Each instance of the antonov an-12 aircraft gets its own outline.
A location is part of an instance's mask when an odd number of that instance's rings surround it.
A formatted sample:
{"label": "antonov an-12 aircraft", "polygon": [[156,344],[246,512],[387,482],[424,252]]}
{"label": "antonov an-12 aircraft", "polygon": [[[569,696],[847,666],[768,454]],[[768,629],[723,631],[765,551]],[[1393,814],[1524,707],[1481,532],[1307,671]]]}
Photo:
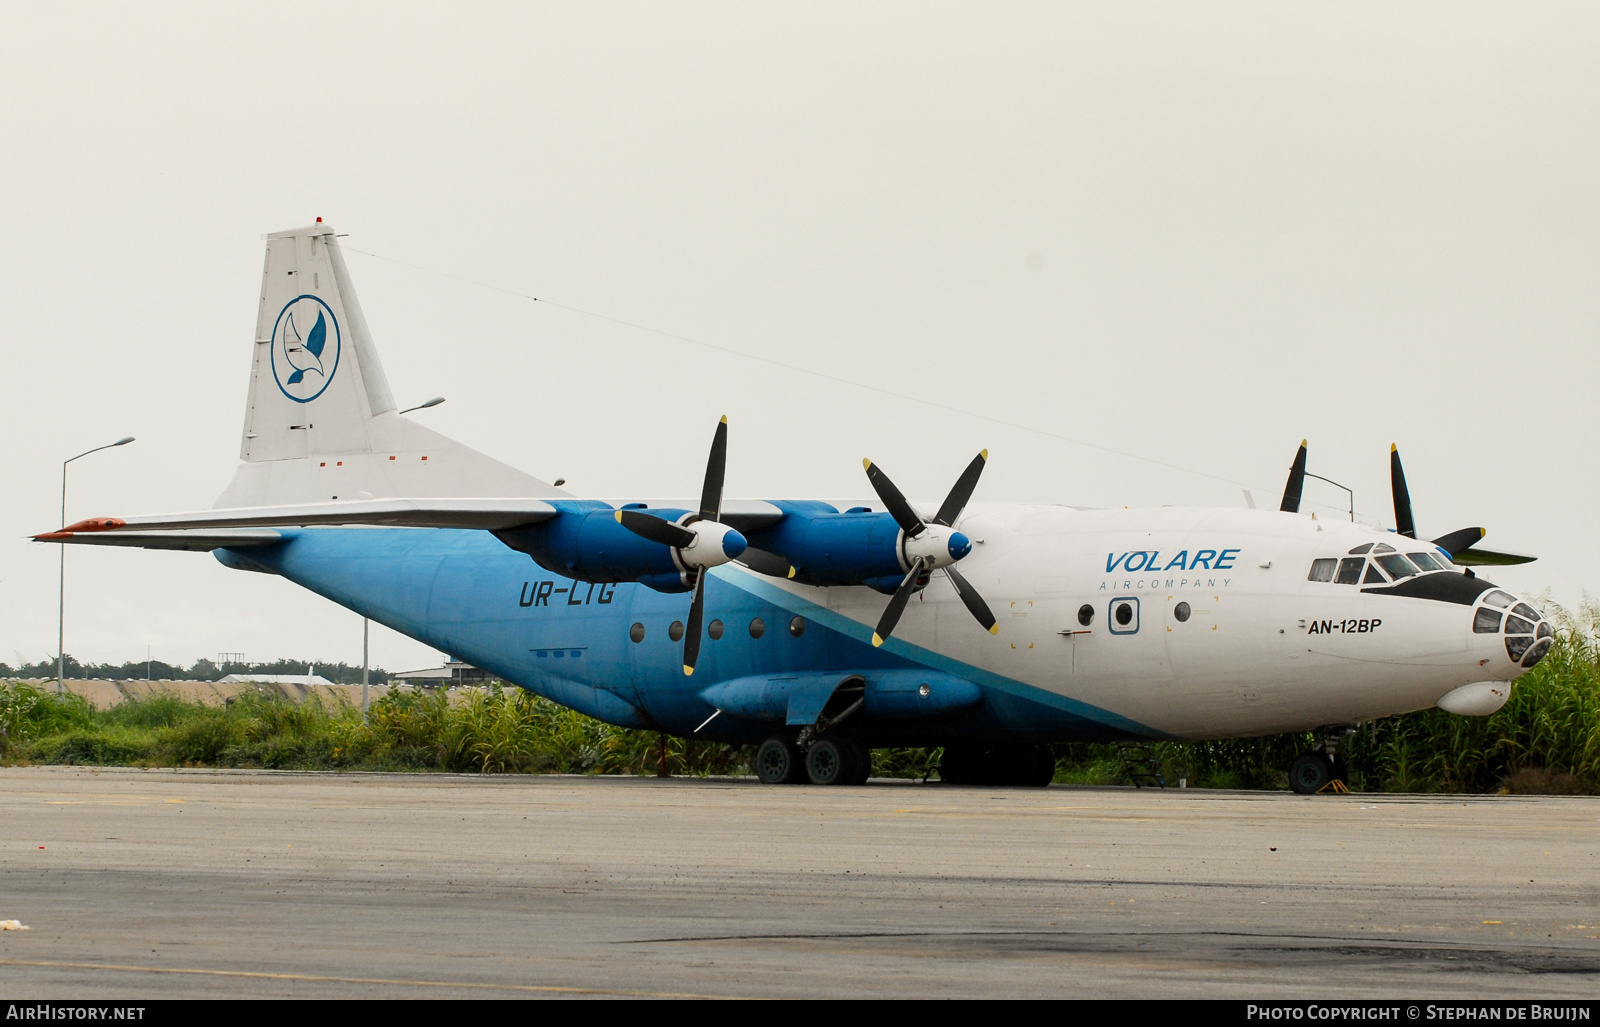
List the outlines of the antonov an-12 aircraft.
{"label": "antonov an-12 aircraft", "polygon": [[1435,706],[1460,715],[1488,715],[1552,645],[1552,627],[1530,603],[1474,575],[1469,565],[1531,560],[1481,548],[1479,527],[1419,541],[1397,451],[1390,453],[1397,531],[1299,513],[1307,449],[1297,452],[1279,511],[1219,508],[1100,509],[972,502],[988,453],[978,454],[938,505],[909,501],[876,463],[864,462],[874,498],[853,504],[723,498],[727,421],[717,424],[698,500],[612,502],[580,498],[420,426],[397,410],[332,227],[318,223],[269,235],[241,449],[242,465],[211,511],[85,520],[36,537],[43,541],[206,551],[231,568],[280,575],[365,616],[554,701],[615,725],[756,746],[755,770],[764,783],[854,784],[866,780],[871,746],[944,746],[941,777],[952,783],[1046,785],[1054,772],[1050,743],[1093,740],[1211,739],[1316,730],[1321,741],[1288,768],[1295,791],[1319,792],[1344,776],[1337,745],[1352,724]]}

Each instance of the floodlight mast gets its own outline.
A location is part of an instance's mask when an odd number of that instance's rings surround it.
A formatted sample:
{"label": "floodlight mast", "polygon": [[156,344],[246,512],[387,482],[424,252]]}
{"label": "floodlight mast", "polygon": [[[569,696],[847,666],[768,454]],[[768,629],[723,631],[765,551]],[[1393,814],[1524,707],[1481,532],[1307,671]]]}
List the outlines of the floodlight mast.
{"label": "floodlight mast", "polygon": [[432,408],[445,402],[445,397],[441,396],[436,396],[418,405],[408,408],[399,411],[399,414],[404,414],[417,410]]}
{"label": "floodlight mast", "polygon": [[[60,554],[58,602],[58,669],[57,692],[58,696],[64,693],[64,557],[66,546],[62,545]],[[134,442],[136,438],[128,436],[111,443],[96,447],[63,461],[61,511],[61,523],[63,527],[67,524],[65,517],[67,468],[71,462],[101,450],[118,447]]]}

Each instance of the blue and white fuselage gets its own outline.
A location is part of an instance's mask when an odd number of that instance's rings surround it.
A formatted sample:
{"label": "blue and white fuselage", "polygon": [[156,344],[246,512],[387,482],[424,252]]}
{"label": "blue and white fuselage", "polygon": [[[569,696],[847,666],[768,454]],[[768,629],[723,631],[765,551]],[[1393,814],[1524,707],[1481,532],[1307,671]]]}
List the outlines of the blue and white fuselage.
{"label": "blue and white fuselage", "polygon": [[[911,504],[870,460],[863,464],[877,499],[856,503],[722,500],[728,424],[718,425],[699,502],[657,504],[581,499],[420,426],[397,410],[331,226],[318,224],[269,236],[237,474],[212,510],[84,521],[38,537],[50,541],[213,552],[230,567],[273,573],[542,696],[614,724],[761,746],[755,761],[764,781],[798,780],[798,759],[816,783],[863,777],[870,746],[942,745],[947,779],[1044,783],[1054,763],[1044,743],[1101,739],[1204,739],[1326,728],[1321,755],[1301,759],[1295,786],[1313,790],[1338,771],[1335,727],[1436,705],[1465,715],[1491,712],[1552,643],[1550,627],[1532,607],[1451,563],[1483,535],[1467,528],[1429,543],[1416,540],[1397,452],[1393,456],[1398,533],[1291,512],[1179,508],[1116,511],[971,502],[988,453],[978,454],[939,506]],[[1302,445],[1282,507],[1297,510],[1306,457]]]}

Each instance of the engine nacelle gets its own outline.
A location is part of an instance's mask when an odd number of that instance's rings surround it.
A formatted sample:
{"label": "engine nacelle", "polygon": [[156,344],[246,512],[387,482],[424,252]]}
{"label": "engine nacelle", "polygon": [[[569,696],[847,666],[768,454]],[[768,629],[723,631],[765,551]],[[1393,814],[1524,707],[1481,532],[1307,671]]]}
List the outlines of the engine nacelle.
{"label": "engine nacelle", "polygon": [[809,585],[864,585],[892,594],[918,557],[924,558],[930,567],[946,567],[970,552],[970,542],[958,531],[939,525],[930,525],[916,538],[906,538],[890,513],[859,510],[841,512],[819,501],[776,501],[786,515],[777,524],[749,532],[750,546],[782,555],[797,569],[793,580]]}
{"label": "engine nacelle", "polygon": [[[692,586],[694,565],[686,565],[671,547],[645,539],[617,523],[614,508],[602,502],[582,500],[551,500],[559,515],[541,523],[521,528],[494,532],[508,547],[528,554],[541,567],[553,573],[585,582],[606,583],[639,582],[664,593],[688,591]],[[641,507],[632,507],[675,523],[690,512],[679,509],[645,510]],[[703,536],[685,552],[693,552],[704,545],[708,552],[722,542],[720,532],[715,540]]]}

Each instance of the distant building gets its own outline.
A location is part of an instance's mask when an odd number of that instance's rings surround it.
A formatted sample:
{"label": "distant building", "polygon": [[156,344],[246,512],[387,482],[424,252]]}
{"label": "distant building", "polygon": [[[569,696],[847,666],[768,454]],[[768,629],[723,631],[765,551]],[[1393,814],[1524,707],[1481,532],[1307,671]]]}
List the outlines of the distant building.
{"label": "distant building", "polygon": [[390,675],[390,683],[394,685],[410,685],[414,687],[450,687],[479,684],[498,679],[490,673],[458,660],[448,660],[444,666],[396,673]]}
{"label": "distant building", "polygon": [[248,683],[280,685],[327,686],[335,683],[319,675],[310,674],[306,675],[260,674],[243,673],[245,674],[229,674],[219,680],[218,684],[244,684]]}

